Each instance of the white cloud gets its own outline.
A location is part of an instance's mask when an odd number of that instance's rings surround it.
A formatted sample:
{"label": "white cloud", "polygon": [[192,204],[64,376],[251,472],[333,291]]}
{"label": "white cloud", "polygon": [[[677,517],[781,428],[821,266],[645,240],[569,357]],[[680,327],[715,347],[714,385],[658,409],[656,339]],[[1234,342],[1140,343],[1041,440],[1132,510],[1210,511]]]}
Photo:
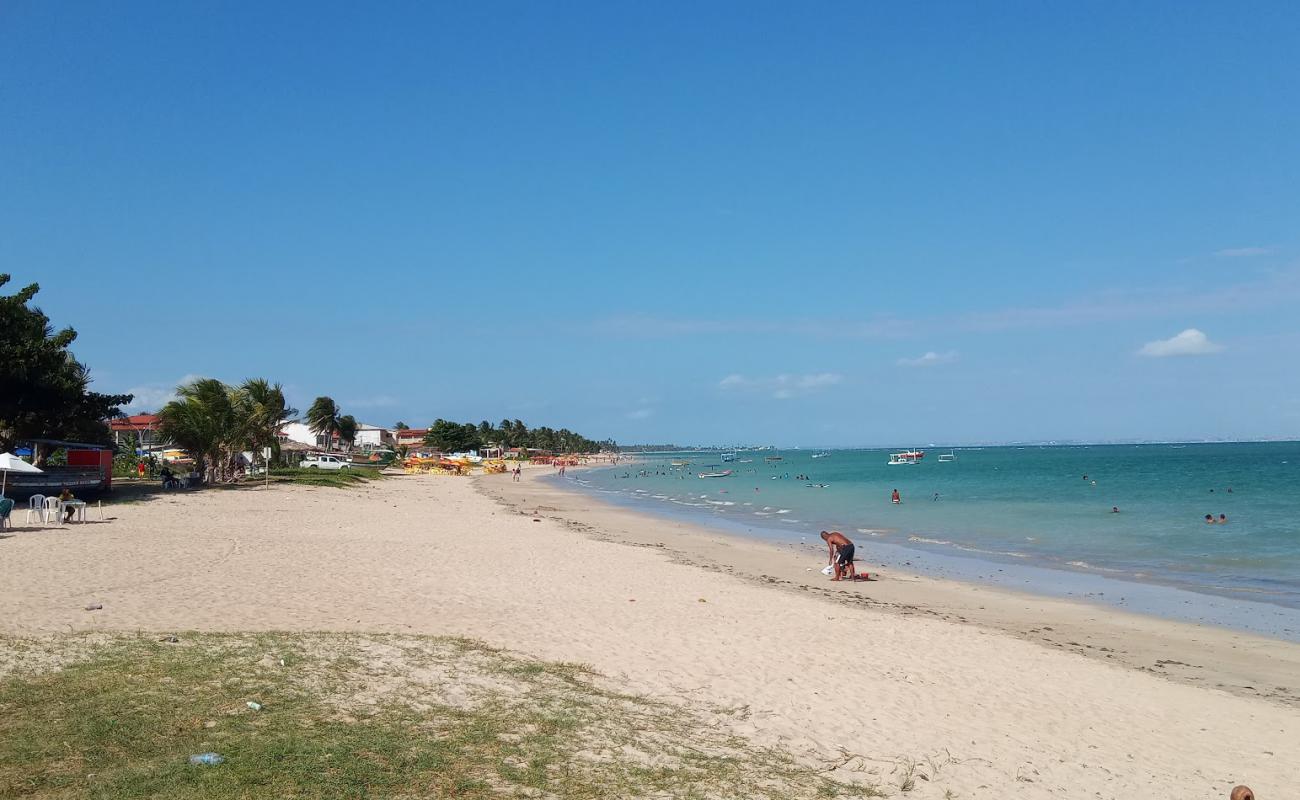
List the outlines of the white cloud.
{"label": "white cloud", "polygon": [[627,413],[626,417],[631,420],[643,420],[653,416],[655,410],[648,408],[639,408]]}
{"label": "white cloud", "polygon": [[1214,253],[1215,257],[1232,258],[1251,257],[1271,254],[1274,249],[1266,247],[1253,246],[1251,247],[1227,248],[1219,250]]}
{"label": "white cloud", "polygon": [[730,374],[717,383],[719,388],[725,390],[740,390],[770,393],[773,398],[784,399],[813,393],[838,384],[842,382],[843,376],[837,373],[824,372],[797,375],[791,374],[782,374],[772,377],[758,377],[752,378],[739,374]]}
{"label": "white cloud", "polygon": [[122,393],[134,395],[132,402],[122,407],[123,412],[130,413],[156,412],[169,402],[176,398],[176,387],[205,376],[186,374],[170,385],[154,384],[147,384],[128,388]]}
{"label": "white cloud", "polygon": [[1168,339],[1148,342],[1138,351],[1138,355],[1153,357],[1161,357],[1207,355],[1220,352],[1225,348],[1221,345],[1210,341],[1205,333],[1193,328],[1189,328]]}
{"label": "white cloud", "polygon": [[958,357],[957,351],[948,351],[943,353],[939,353],[934,351],[929,351],[918,357],[914,358],[900,358],[897,363],[901,366],[916,367],[921,367],[934,366],[955,361]]}

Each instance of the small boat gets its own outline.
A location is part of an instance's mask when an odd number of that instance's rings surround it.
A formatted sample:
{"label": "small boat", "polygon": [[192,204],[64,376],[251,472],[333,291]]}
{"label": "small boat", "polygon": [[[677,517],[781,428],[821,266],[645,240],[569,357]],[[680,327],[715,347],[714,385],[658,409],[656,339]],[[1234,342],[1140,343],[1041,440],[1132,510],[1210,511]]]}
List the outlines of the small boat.
{"label": "small boat", "polygon": [[732,452],[727,453],[721,453],[721,459],[723,463],[736,461],[736,453]]}
{"label": "small boat", "polygon": [[689,465],[690,461],[680,460],[674,460],[670,462],[670,466],[675,467],[684,467]]}
{"label": "small boat", "polygon": [[732,476],[732,469],[719,472],[705,472],[699,473],[698,477],[702,479],[705,478],[720,478]]}
{"label": "small boat", "polygon": [[924,451],[905,451],[903,452],[890,454],[889,465],[894,465],[917,464],[925,455]]}
{"label": "small boat", "polygon": [[768,456],[764,458],[764,462],[771,463],[775,463],[783,461],[783,457],[779,456]]}
{"label": "small boat", "polygon": [[824,458],[829,456],[828,452],[822,451],[823,452],[816,453],[811,455],[811,458],[816,459]]}
{"label": "small boat", "polygon": [[737,463],[753,463],[753,459],[739,459]]}
{"label": "small boat", "polygon": [[956,461],[955,454],[952,450],[947,454],[939,454],[938,459],[939,463],[952,462]]}

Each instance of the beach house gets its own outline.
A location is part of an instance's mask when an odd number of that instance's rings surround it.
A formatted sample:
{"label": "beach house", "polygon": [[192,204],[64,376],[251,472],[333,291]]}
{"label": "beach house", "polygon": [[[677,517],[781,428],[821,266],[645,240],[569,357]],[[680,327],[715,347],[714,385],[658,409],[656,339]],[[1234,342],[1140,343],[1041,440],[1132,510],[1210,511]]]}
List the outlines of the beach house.
{"label": "beach house", "polygon": [[160,449],[167,444],[159,430],[160,417],[154,414],[140,414],[108,420],[116,447],[124,450],[149,452]]}
{"label": "beach house", "polygon": [[397,438],[392,430],[359,422],[357,428],[356,437],[354,441],[355,446],[362,448],[369,448],[376,449],[396,446]]}
{"label": "beach house", "polygon": [[408,428],[396,430],[396,445],[412,448],[417,448],[423,446],[424,438],[428,432],[428,428]]}

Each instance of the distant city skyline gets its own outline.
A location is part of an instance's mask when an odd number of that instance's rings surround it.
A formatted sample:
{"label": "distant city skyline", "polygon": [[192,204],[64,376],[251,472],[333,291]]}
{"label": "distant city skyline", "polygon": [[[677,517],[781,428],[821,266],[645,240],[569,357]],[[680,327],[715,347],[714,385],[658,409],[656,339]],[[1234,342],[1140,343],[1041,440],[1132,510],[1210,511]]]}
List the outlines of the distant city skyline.
{"label": "distant city skyline", "polygon": [[1300,437],[1300,149],[1300,94],[1293,63],[1300,8],[1268,1],[1244,7],[1158,3],[1071,8],[1017,4],[792,7],[770,4],[396,6],[381,14],[303,4],[195,6],[137,3],[84,7],[10,3],[0,34],[7,114],[0,126],[0,271],[43,286],[36,304],[80,335],[72,350],[91,367],[97,391],[135,393],[131,411],[156,410],[189,376],[280,381],[297,409],[326,394],[367,424],[515,419],[627,442],[768,442],[782,447],[1069,440],[1245,440]]}

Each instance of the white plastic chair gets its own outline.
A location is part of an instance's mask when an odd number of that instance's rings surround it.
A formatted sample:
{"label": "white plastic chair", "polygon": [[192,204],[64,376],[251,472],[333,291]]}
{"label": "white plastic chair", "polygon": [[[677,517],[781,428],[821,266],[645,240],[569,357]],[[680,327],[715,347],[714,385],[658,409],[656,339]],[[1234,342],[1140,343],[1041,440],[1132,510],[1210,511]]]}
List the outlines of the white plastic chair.
{"label": "white plastic chair", "polygon": [[46,501],[46,495],[37,494],[30,497],[26,515],[26,523],[31,524],[34,514],[42,524],[46,521],[45,505]]}
{"label": "white plastic chair", "polygon": [[56,496],[49,496],[44,499],[46,523],[50,521],[52,516],[54,522],[62,524],[61,505],[60,499]]}

